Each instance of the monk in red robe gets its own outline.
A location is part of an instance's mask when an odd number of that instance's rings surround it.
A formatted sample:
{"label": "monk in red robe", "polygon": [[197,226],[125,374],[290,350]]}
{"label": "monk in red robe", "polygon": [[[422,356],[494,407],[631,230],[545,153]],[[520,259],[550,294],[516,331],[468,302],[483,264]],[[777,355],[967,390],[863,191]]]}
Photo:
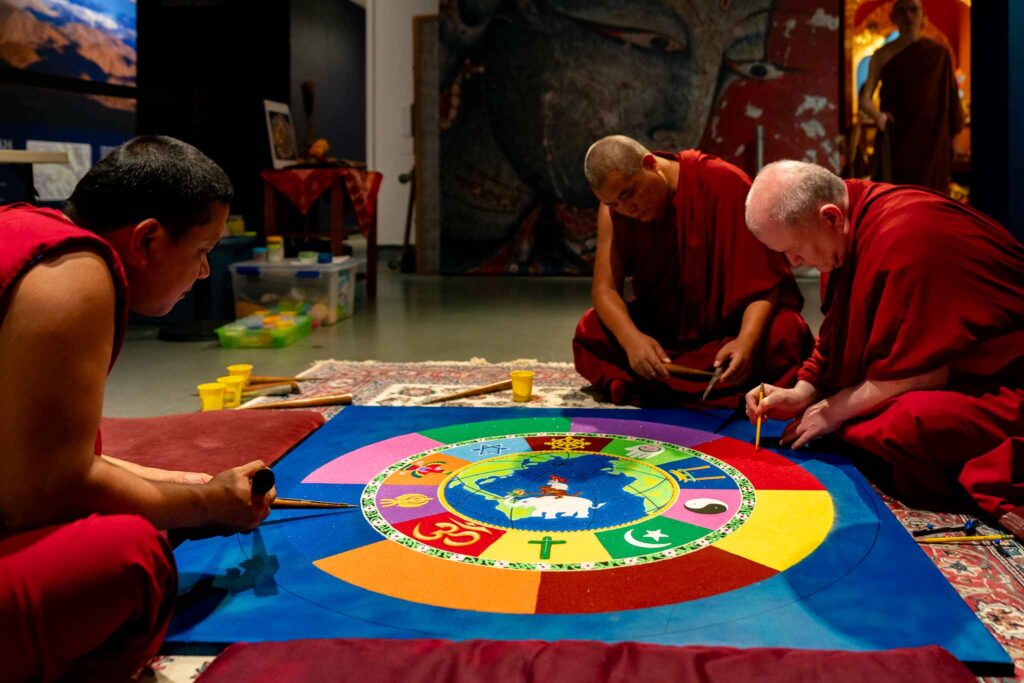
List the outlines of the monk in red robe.
{"label": "monk in red robe", "polygon": [[814,265],[828,275],[822,306],[825,315],[817,345],[799,372],[799,381],[794,388],[766,387],[764,400],[759,403],[756,389],[746,395],[747,414],[753,422],[759,416],[791,420],[781,441],[796,448],[831,432],[857,449],[876,455],[890,465],[894,491],[910,503],[934,504],[967,491],[981,507],[1009,528],[1023,519],[1024,486],[1024,249],[1004,227],[987,217],[938,193],[914,187],[841,180],[820,166],[787,160],[765,167],[754,181],[748,200],[747,221],[753,234],[771,249],[785,253],[791,263]]}
{"label": "monk in red robe", "polygon": [[0,657],[4,680],[65,680],[127,681],[158,650],[168,626],[176,593],[177,577],[170,546],[159,529],[197,528],[224,533],[254,528],[267,513],[275,492],[254,496],[249,479],[264,465],[257,461],[216,475],[161,471],[100,455],[98,434],[105,378],[121,346],[129,307],[150,317],[166,314],[198,279],[210,275],[206,257],[222,234],[233,190],[225,173],[199,150],[169,137],[139,137],[114,150],[83,177],[62,212],[19,205],[0,208],[0,420]]}
{"label": "monk in red robe", "polygon": [[[666,363],[704,370],[727,367],[707,403],[736,408],[742,399],[741,384],[752,378],[787,386],[795,382],[796,369],[814,341],[800,313],[803,299],[784,258],[763,247],[746,230],[742,206],[751,181],[741,170],[710,155],[691,150],[675,154],[651,153],[636,141],[624,136],[610,136],[595,143],[588,152],[584,168],[592,189],[601,202],[598,215],[598,239],[592,290],[594,306],[580,320],[573,343],[576,370],[617,404],[698,402],[709,382],[706,376],[670,376]],[[634,298],[627,303],[623,291],[625,278],[631,278]]]}
{"label": "monk in red robe", "polygon": [[[920,185],[945,193],[949,192],[953,154],[952,139],[963,127],[964,119],[950,50],[944,45],[922,36],[924,13],[920,0],[895,0],[889,17],[899,29],[899,37],[874,53],[869,63],[869,73],[860,95],[861,110],[874,120],[884,138],[879,138],[876,149],[888,145],[888,168],[880,168],[875,179],[894,183]],[[876,108],[872,99],[880,80],[880,110]]]}

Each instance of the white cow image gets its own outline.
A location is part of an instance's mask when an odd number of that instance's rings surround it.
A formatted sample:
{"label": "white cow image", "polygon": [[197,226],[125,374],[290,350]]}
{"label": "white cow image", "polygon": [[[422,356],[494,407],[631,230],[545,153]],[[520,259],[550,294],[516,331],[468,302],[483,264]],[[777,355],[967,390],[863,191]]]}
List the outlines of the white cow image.
{"label": "white cow image", "polygon": [[580,519],[589,518],[589,510],[595,510],[605,505],[605,502],[594,506],[591,500],[583,497],[575,496],[538,496],[522,498],[517,500],[510,494],[506,498],[511,508],[533,508],[534,510],[530,517],[541,517],[545,519],[554,519],[559,516],[566,517],[573,517]]}

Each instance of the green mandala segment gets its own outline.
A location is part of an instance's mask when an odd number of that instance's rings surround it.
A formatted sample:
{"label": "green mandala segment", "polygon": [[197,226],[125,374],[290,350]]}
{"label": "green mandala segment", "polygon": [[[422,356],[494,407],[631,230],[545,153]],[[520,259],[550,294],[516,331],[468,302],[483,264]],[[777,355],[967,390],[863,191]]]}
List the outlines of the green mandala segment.
{"label": "green mandala segment", "polygon": [[677,548],[708,535],[709,530],[682,522],[662,517],[645,521],[639,524],[613,530],[595,532],[596,536],[612,557],[617,559],[647,555],[663,552],[672,548]]}
{"label": "green mandala segment", "polygon": [[526,418],[485,422],[476,422],[449,426],[422,431],[422,435],[448,445],[453,446],[476,439],[491,437],[507,437],[520,430],[532,432],[539,430],[544,432],[565,433],[571,429],[571,418],[554,417],[552,418]]}

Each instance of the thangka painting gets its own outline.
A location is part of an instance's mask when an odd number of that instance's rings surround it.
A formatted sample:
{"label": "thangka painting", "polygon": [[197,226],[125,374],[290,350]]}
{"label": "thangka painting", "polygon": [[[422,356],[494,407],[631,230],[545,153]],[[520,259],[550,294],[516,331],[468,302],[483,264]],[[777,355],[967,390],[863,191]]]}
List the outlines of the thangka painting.
{"label": "thangka painting", "polygon": [[762,132],[764,160],[791,158],[816,162],[838,171],[840,6],[838,0],[442,0],[440,8],[441,250],[442,272],[482,274],[589,274],[596,244],[596,203],[583,174],[583,158],[590,143],[614,132],[630,135],[652,150],[702,149],[753,173],[756,169],[758,127]]}

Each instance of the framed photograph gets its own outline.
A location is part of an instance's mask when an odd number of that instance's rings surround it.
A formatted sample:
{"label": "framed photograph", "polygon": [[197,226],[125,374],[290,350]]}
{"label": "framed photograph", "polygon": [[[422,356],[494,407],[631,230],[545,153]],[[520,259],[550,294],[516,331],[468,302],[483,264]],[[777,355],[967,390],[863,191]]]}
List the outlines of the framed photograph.
{"label": "framed photograph", "polygon": [[274,169],[286,168],[298,161],[298,154],[293,123],[289,105],[284,103],[264,100],[266,119],[269,139]]}

